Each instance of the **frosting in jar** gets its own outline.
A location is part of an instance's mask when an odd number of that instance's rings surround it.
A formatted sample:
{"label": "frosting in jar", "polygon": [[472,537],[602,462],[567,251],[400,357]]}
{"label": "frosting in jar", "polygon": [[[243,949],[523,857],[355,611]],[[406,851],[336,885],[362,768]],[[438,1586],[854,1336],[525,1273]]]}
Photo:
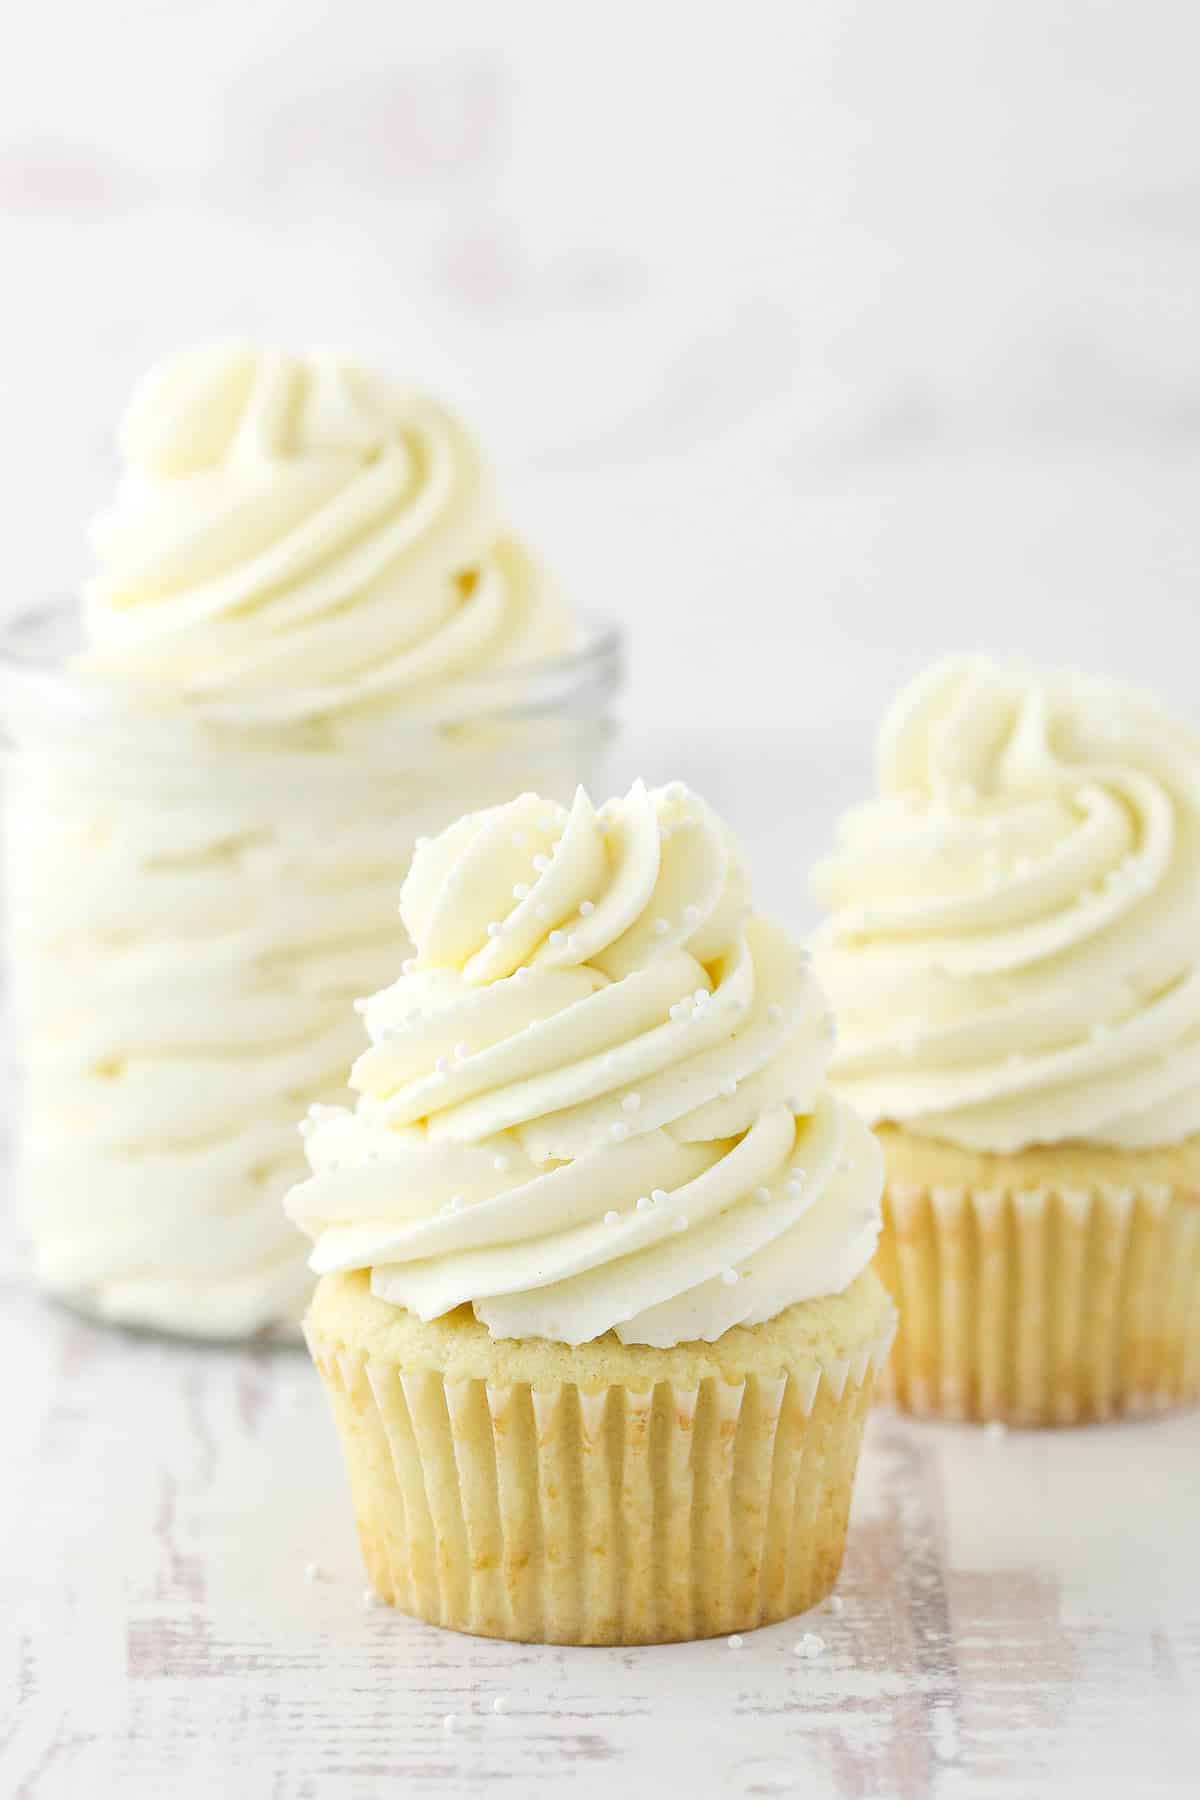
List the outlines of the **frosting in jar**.
{"label": "frosting in jar", "polygon": [[[469,436],[444,409],[340,358],[223,346],[178,357],[143,382],[120,430],[125,469],[116,504],[95,529],[100,568],[84,599],[85,641],[60,704],[8,704],[8,933],[28,1071],[19,1156],[39,1278],[45,1286],[112,1320],[219,1338],[296,1325],[313,1281],[279,1201],[305,1169],[294,1123],[310,1102],[341,1099],[357,1039],[352,1000],[388,981],[409,946],[395,904],[417,836],[532,783],[567,796],[601,744],[607,687],[550,658],[573,637],[554,585],[502,523],[489,474]],[[553,671],[553,694],[531,703],[537,668]]]}
{"label": "frosting in jar", "polygon": [[816,868],[812,885],[831,915],[815,943],[816,965],[837,1009],[841,1040],[830,1072],[836,1086],[873,1124],[886,1121],[969,1148],[1000,1153],[1064,1141],[1133,1148],[1168,1144],[1200,1131],[1200,738],[1139,692],[1073,672],[1046,674],[969,657],[936,665],[900,695],[884,722],[879,748],[879,797],[846,817],[836,851]]}
{"label": "frosting in jar", "polygon": [[662,1346],[715,1338],[734,1325],[760,1323],[803,1299],[842,1291],[870,1260],[879,1228],[880,1153],[869,1131],[824,1082],[832,1022],[805,953],[750,910],[739,855],[723,823],[680,783],[651,793],[641,785],[597,810],[582,789],[568,810],[531,794],[464,818],[418,852],[402,893],[401,915],[417,950],[399,979],[364,1005],[369,1046],[352,1071],[357,1107],[321,1109],[305,1125],[311,1174],[286,1200],[288,1214],[315,1242],[310,1266],[318,1273],[369,1267],[374,1293],[427,1319],[468,1303],[495,1337],[542,1337],[576,1345],[613,1330],[623,1342]]}

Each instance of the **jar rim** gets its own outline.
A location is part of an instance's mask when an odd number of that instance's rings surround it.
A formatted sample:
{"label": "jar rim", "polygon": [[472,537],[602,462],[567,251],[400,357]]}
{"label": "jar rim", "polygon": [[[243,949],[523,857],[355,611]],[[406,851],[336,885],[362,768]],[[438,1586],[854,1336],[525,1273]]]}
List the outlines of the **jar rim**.
{"label": "jar rim", "polygon": [[[35,605],[12,614],[0,628],[0,729],[17,713],[51,716],[77,725],[127,712],[153,719],[160,729],[175,723],[190,731],[208,726],[237,731],[318,723],[348,711],[346,684],[335,690],[281,686],[242,693],[213,690],[164,707],[158,694],[142,684],[92,672],[78,673],[66,665],[72,629],[77,643],[78,607],[63,599]],[[376,710],[391,732],[412,728],[423,735],[484,719],[496,723],[532,720],[572,709],[598,719],[617,690],[624,671],[624,629],[615,619],[586,611],[577,617],[577,637],[566,651],[452,678],[438,685],[434,698],[414,703],[402,693]]]}

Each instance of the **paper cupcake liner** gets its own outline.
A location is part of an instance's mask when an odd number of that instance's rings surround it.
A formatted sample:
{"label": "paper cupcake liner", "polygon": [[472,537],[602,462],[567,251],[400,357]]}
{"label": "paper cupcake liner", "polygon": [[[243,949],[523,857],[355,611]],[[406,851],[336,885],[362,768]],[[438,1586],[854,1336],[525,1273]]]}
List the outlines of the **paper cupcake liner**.
{"label": "paper cupcake liner", "polygon": [[884,1226],[875,1267],[901,1310],[897,1341],[879,1391],[912,1413],[1023,1425],[1069,1424],[1176,1407],[1200,1399],[1200,1193],[1164,1187],[997,1191],[891,1185],[884,1197]]}
{"label": "paper cupcake liner", "polygon": [[646,1644],[748,1630],[805,1611],[830,1591],[839,1571],[863,1424],[892,1333],[852,1358],[770,1380],[754,1374],[735,1384],[709,1377],[690,1389],[663,1381],[644,1391],[614,1385],[592,1392],[563,1381],[549,1386],[447,1378],[435,1369],[408,1370],[319,1338],[310,1327],[309,1346],[330,1394],[348,1468],[362,1550],[374,1589],[393,1605],[428,1622],[487,1637],[571,1644]]}

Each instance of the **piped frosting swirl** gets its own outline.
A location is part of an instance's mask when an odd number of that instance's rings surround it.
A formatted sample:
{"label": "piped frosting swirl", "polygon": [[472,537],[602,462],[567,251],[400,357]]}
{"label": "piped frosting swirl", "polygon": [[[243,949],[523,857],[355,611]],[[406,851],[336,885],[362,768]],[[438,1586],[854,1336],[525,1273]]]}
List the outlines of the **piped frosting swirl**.
{"label": "piped frosting swirl", "polygon": [[577,1344],[614,1330],[623,1341],[666,1346],[766,1320],[798,1300],[841,1291],[870,1260],[879,1224],[880,1163],[871,1134],[824,1085],[832,1023],[804,952],[750,911],[740,859],[725,825],[680,783],[652,793],[640,785],[597,811],[582,790],[568,810],[531,795],[466,818],[417,850],[400,908],[417,953],[396,984],[362,1004],[370,1047],[354,1067],[355,1110],[327,1109],[306,1123],[312,1177],[288,1196],[288,1213],[313,1240],[316,1272],[370,1268],[375,1293],[428,1319],[469,1303],[495,1337],[536,1336]]}
{"label": "piped frosting swirl", "polygon": [[814,871],[814,890],[832,914],[815,944],[817,968],[837,1007],[841,1042],[831,1071],[836,1087],[872,1124],[887,1121],[979,1151],[1013,1152],[1032,1145],[1072,1141],[1134,1148],[1171,1143],[1200,1131],[1200,738],[1138,692],[1073,673],[1049,675],[962,658],[936,666],[899,696],[883,725],[879,754],[880,796],[844,820],[838,849]]}

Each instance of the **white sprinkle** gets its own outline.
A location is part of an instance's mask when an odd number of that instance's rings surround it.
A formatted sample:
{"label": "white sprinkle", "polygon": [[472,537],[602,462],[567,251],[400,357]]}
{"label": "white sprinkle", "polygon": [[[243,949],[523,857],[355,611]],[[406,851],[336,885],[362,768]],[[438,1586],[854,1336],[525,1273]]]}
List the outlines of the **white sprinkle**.
{"label": "white sprinkle", "polygon": [[517,982],[524,982],[531,976],[532,972],[530,968],[526,966],[522,966],[514,972],[513,980]]}
{"label": "white sprinkle", "polygon": [[668,1195],[666,1191],[659,1188],[653,1189],[650,1196],[652,1203],[657,1204],[665,1203],[668,1199]]}
{"label": "white sprinkle", "polygon": [[623,1099],[621,1104],[624,1111],[631,1113],[635,1113],[640,1109],[641,1103],[641,1098],[639,1093],[629,1093]]}
{"label": "white sprinkle", "polygon": [[618,1120],[613,1122],[610,1128],[610,1135],[614,1140],[619,1141],[626,1139],[629,1135],[630,1127],[623,1121]]}
{"label": "white sprinkle", "polygon": [[732,1268],[728,1268],[722,1272],[721,1279],[724,1285],[729,1286],[737,1285],[739,1278],[738,1272]]}
{"label": "white sprinkle", "polygon": [[508,1705],[508,1700],[507,1696],[503,1694],[499,1694],[493,1699],[492,1706],[493,1711],[498,1714],[503,1713],[506,1709]]}
{"label": "white sprinkle", "polygon": [[658,936],[664,936],[669,932],[670,928],[669,921],[665,918],[659,917],[654,921],[653,928],[654,934]]}
{"label": "white sprinkle", "polygon": [[506,1172],[510,1167],[510,1158],[505,1154],[497,1154],[493,1160],[493,1167],[498,1172]]}
{"label": "white sprinkle", "polygon": [[828,1608],[831,1614],[840,1615],[844,1612],[845,1603],[840,1595],[834,1594],[829,1599],[828,1604]]}
{"label": "white sprinkle", "polygon": [[522,883],[518,883],[513,886],[512,891],[513,897],[519,901],[522,901],[527,898],[530,892],[530,888],[528,884]]}
{"label": "white sprinkle", "polygon": [[754,1198],[757,1203],[762,1204],[768,1204],[772,1198],[770,1189],[765,1186],[760,1186],[754,1192]]}
{"label": "white sprinkle", "polygon": [[653,1203],[649,1195],[643,1195],[638,1198],[636,1205],[637,1210],[642,1211],[650,1209]]}
{"label": "white sprinkle", "polygon": [[579,912],[582,917],[589,917],[595,912],[595,903],[589,899],[583,901],[580,905]]}
{"label": "white sprinkle", "polygon": [[406,975],[410,975],[416,971],[417,963],[415,958],[408,958],[401,963],[402,974]]}
{"label": "white sprinkle", "polygon": [[689,1001],[684,1000],[676,1003],[670,1008],[670,1018],[676,1022],[683,1022],[690,1016],[691,1006]]}
{"label": "white sprinkle", "polygon": [[449,1058],[444,1055],[438,1057],[435,1062],[435,1072],[439,1074],[444,1074],[448,1072],[450,1065]]}
{"label": "white sprinkle", "polygon": [[455,1046],[454,1056],[459,1061],[465,1060],[469,1055],[469,1047],[465,1042],[461,1042]]}
{"label": "white sprinkle", "polygon": [[323,1570],[317,1562],[313,1561],[306,1564],[304,1572],[305,1581],[311,1584],[323,1580]]}
{"label": "white sprinkle", "polygon": [[720,1085],[720,1091],[726,1097],[731,1097],[735,1095],[737,1091],[737,1082],[735,1078],[731,1077],[724,1078]]}
{"label": "white sprinkle", "polygon": [[449,1208],[452,1213],[457,1213],[462,1210],[464,1203],[464,1197],[461,1193],[453,1196],[449,1202]]}
{"label": "white sprinkle", "polygon": [[683,917],[685,924],[694,925],[700,921],[701,915],[699,907],[693,903],[689,903],[684,907]]}
{"label": "white sprinkle", "polygon": [[688,1229],[688,1220],[686,1216],[680,1215],[675,1219],[673,1229],[678,1233],[682,1233]]}
{"label": "white sprinkle", "polygon": [[604,1224],[611,1226],[619,1222],[619,1213],[615,1210],[609,1210],[604,1215]]}
{"label": "white sprinkle", "polygon": [[490,921],[486,927],[488,939],[496,939],[501,933],[503,928],[501,922],[497,921]]}
{"label": "white sprinkle", "polygon": [[373,1610],[381,1606],[383,1602],[381,1598],[373,1589],[368,1588],[363,1590],[361,1598],[361,1604],[363,1612]]}
{"label": "white sprinkle", "polygon": [[825,1639],[814,1633],[805,1633],[794,1647],[795,1654],[809,1659],[813,1659],[823,1653],[826,1647]]}
{"label": "white sprinkle", "polygon": [[513,847],[522,850],[528,848],[528,835],[524,832],[518,832],[513,834],[512,841]]}
{"label": "white sprinkle", "polygon": [[739,1650],[744,1646],[744,1639],[742,1635],[736,1633],[729,1636],[727,1641],[729,1649]]}
{"label": "white sprinkle", "polygon": [[767,1017],[769,1022],[773,1024],[777,1024],[781,1022],[783,1018],[783,1007],[777,1003],[771,1003],[767,1009]]}
{"label": "white sprinkle", "polygon": [[986,1438],[995,1441],[1005,1438],[1007,1434],[1007,1424],[1003,1421],[996,1418],[987,1422],[984,1427],[984,1434]]}
{"label": "white sprinkle", "polygon": [[707,1004],[710,1000],[711,996],[709,990],[702,988],[698,988],[694,994],[694,1000],[697,1007],[701,1007]]}
{"label": "white sprinkle", "polygon": [[442,1720],[442,1726],[445,1731],[451,1731],[455,1728],[456,1722],[456,1715],[453,1713],[447,1713]]}
{"label": "white sprinkle", "polygon": [[544,854],[539,854],[534,856],[533,861],[533,868],[540,873],[546,871],[550,865],[550,858]]}

